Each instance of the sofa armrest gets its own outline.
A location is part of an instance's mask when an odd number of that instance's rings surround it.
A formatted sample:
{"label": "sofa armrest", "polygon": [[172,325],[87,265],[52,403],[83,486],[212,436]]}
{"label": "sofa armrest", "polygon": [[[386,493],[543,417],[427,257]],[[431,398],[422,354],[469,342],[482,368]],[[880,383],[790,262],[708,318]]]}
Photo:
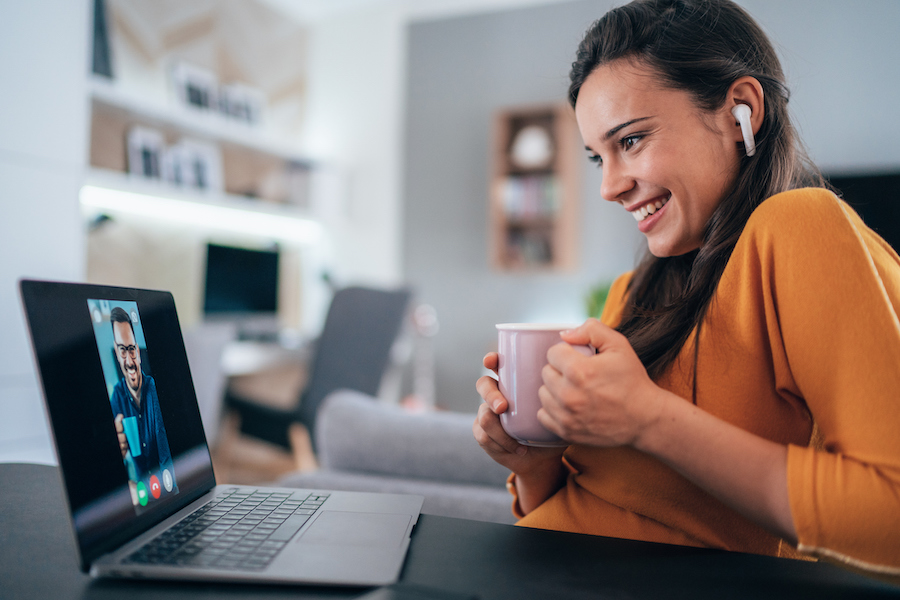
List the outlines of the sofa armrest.
{"label": "sofa armrest", "polygon": [[316,439],[320,464],[325,469],[452,482],[504,486],[510,472],[492,460],[475,442],[472,431],[475,414],[447,412],[408,413],[398,406],[385,404],[370,396],[354,391],[340,390],[331,394],[320,408],[317,418]]}

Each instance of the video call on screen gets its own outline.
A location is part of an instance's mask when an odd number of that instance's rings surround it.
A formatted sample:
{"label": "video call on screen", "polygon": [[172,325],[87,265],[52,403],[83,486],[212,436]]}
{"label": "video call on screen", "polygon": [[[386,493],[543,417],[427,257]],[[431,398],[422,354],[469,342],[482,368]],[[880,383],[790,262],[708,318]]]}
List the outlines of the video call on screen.
{"label": "video call on screen", "polygon": [[89,299],[88,305],[110,405],[110,420],[114,424],[118,447],[127,473],[127,483],[136,515],[148,510],[158,502],[178,493],[177,479],[150,359],[152,349],[147,348],[137,302]]}

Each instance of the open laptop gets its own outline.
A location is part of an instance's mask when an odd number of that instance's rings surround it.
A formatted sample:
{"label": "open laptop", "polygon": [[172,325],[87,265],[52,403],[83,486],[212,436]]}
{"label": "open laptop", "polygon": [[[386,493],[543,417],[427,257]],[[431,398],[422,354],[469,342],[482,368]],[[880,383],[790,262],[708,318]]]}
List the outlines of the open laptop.
{"label": "open laptop", "polygon": [[424,498],[418,496],[216,484],[173,297],[167,292],[82,284],[21,280],[20,288],[82,567],[94,576],[341,585],[382,585],[397,581]]}

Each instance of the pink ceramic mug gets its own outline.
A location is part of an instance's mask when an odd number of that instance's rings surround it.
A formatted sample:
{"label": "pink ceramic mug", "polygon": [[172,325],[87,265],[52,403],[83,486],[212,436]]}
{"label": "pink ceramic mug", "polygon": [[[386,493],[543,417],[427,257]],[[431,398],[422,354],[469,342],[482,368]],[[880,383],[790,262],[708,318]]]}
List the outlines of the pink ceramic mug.
{"label": "pink ceramic mug", "polygon": [[[506,432],[523,445],[544,447],[567,446],[566,442],[548,430],[538,421],[537,412],[542,406],[537,392],[543,384],[541,372],[547,361],[547,352],[552,346],[561,342],[560,332],[577,327],[573,325],[531,323],[496,324],[499,333],[498,362],[499,389],[509,404],[508,410],[500,415],[501,424]],[[572,346],[587,356],[594,354],[594,350],[587,346]]]}

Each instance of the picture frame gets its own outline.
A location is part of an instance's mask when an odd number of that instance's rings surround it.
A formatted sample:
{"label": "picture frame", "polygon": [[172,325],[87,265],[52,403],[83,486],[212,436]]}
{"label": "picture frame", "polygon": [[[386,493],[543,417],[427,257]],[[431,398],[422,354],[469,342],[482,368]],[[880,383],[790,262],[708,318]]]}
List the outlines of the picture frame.
{"label": "picture frame", "polygon": [[226,117],[255,126],[261,125],[266,105],[266,96],[262,91],[256,88],[239,83],[229,83],[219,87],[219,109]]}
{"label": "picture frame", "polygon": [[163,172],[162,162],[166,147],[164,135],[160,131],[142,126],[135,126],[128,130],[127,141],[128,172],[133,175],[154,179],[161,179]]}
{"label": "picture frame", "polygon": [[[215,144],[199,140],[184,138],[171,148],[170,174],[173,178],[169,180],[172,184],[177,184],[202,191],[221,192],[224,187],[221,149]],[[180,178],[180,182],[174,180],[176,176]]]}
{"label": "picture frame", "polygon": [[176,97],[185,106],[202,110],[219,110],[218,80],[214,72],[185,62],[181,62],[174,65],[171,72],[172,82]]}
{"label": "picture frame", "polygon": [[178,186],[182,186],[186,185],[186,174],[185,170],[188,164],[184,156],[184,150],[182,146],[176,143],[168,147],[164,150],[162,164],[162,178],[171,185]]}

